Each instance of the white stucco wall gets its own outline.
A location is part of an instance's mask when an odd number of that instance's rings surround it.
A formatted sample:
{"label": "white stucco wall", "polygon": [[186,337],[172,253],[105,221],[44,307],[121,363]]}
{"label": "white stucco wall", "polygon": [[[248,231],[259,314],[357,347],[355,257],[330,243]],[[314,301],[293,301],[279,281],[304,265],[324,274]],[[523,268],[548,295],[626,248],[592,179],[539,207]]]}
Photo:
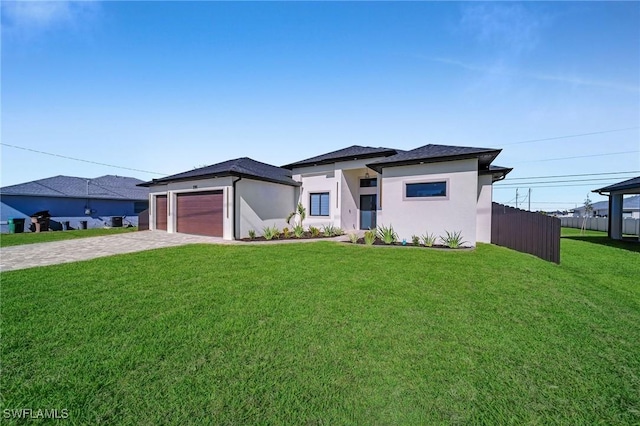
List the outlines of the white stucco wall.
{"label": "white stucco wall", "polygon": [[276,225],[280,230],[285,227],[292,228],[293,223],[288,225],[285,218],[293,211],[296,205],[295,195],[296,187],[244,178],[236,184],[239,207],[236,212],[236,220],[239,225],[238,234],[239,238],[248,237],[249,230],[255,230],[257,235],[262,235],[264,227]]}
{"label": "white stucco wall", "polygon": [[[305,208],[307,213],[307,217],[304,223],[305,229],[309,226],[321,227],[325,225],[341,226],[340,201],[338,197],[342,180],[342,170],[336,170],[334,164],[324,165],[308,167],[293,170],[293,179],[302,183],[299,192],[299,196],[297,201],[301,202]],[[311,216],[310,201],[310,193],[329,192],[329,216]]]}
{"label": "white stucco wall", "polygon": [[[477,221],[476,217],[478,198],[478,182],[477,159],[464,160],[393,167],[383,169],[381,191],[382,213],[379,217],[378,225],[393,226],[400,239],[410,240],[412,235],[421,235],[426,232],[444,236],[446,232],[461,231],[463,239],[470,245],[475,245],[477,240]],[[447,197],[443,199],[432,198],[420,199],[404,199],[405,182],[435,181],[448,180]]]}
{"label": "white stucco wall", "polygon": [[492,206],[492,175],[480,175],[478,178],[478,192],[477,205],[476,228],[476,242],[491,243],[491,228]]}

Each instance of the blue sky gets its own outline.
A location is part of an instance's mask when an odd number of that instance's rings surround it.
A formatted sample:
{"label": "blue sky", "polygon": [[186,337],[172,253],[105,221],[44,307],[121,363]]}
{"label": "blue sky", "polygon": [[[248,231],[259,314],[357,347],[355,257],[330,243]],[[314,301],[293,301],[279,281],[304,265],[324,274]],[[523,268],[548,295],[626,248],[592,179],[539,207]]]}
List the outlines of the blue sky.
{"label": "blue sky", "polygon": [[[61,174],[87,177],[114,174],[150,179],[241,156],[280,165],[355,144],[410,149],[430,143],[504,148],[496,163],[515,168],[505,182],[495,186],[494,200],[513,204],[517,186],[524,195],[532,187],[531,209],[571,208],[582,203],[590,190],[640,174],[640,2],[459,3],[455,2],[343,3],[262,2],[258,3],[178,2],[2,2],[2,186]],[[40,154],[7,145],[157,173],[121,169]],[[541,179],[535,177],[584,174],[591,176]],[[600,175],[593,174],[631,171],[635,173]],[[583,136],[527,142],[573,135]],[[594,202],[604,198],[590,193]]]}

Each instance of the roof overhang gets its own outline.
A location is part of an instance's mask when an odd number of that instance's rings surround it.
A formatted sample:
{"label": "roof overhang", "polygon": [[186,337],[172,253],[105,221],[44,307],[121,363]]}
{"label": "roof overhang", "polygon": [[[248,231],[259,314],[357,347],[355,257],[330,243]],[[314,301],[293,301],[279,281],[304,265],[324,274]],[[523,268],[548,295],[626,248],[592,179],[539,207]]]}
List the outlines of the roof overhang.
{"label": "roof overhang", "polygon": [[443,162],[473,159],[477,158],[479,162],[479,171],[486,169],[488,172],[490,163],[497,157],[501,150],[492,150],[479,153],[473,153],[444,156],[421,158],[415,158],[396,161],[381,161],[367,164],[367,167],[381,174],[383,168],[419,164]]}
{"label": "roof overhang", "polygon": [[297,182],[292,179],[291,182],[286,182],[259,176],[244,173],[232,172],[223,172],[219,173],[212,173],[195,176],[179,178],[157,179],[139,184],[136,186],[146,187],[150,187],[158,185],[164,185],[172,183],[208,179],[227,177],[237,177],[273,183],[297,187],[301,185],[301,183]]}

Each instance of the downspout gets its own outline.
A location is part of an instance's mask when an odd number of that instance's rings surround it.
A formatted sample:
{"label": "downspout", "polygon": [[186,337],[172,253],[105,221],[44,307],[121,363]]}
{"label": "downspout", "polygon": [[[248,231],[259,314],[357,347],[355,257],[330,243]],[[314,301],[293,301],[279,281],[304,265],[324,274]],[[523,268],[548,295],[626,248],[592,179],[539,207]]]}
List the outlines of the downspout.
{"label": "downspout", "polygon": [[234,240],[237,239],[236,230],[237,232],[236,219],[236,205],[237,207],[236,199],[237,201],[236,192],[236,185],[241,179],[242,181],[242,176],[240,175],[238,179],[233,181],[232,183],[233,193],[233,204],[234,212],[233,210],[232,231],[232,236]]}

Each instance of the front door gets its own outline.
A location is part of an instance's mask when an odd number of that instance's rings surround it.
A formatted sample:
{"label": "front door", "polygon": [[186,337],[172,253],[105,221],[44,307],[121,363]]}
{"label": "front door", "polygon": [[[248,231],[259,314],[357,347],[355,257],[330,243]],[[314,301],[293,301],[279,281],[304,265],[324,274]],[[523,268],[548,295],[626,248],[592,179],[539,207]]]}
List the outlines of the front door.
{"label": "front door", "polygon": [[362,230],[375,229],[377,226],[376,220],[377,202],[377,197],[376,193],[371,195],[360,195],[360,229]]}

